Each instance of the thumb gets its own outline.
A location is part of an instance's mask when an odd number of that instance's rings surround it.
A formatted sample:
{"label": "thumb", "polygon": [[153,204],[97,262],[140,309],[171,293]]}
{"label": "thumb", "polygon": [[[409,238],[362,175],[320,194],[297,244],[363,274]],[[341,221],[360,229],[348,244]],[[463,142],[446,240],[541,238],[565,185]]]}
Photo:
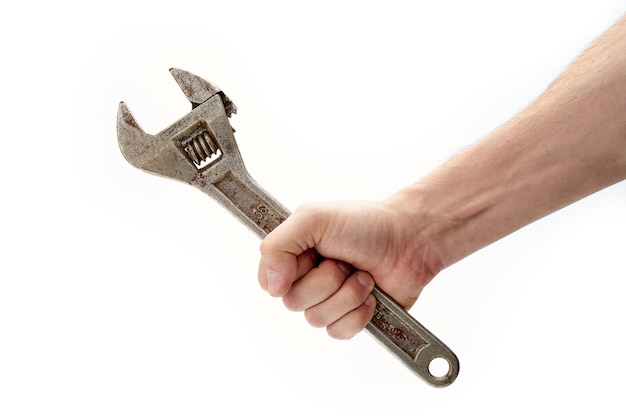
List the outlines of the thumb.
{"label": "thumb", "polygon": [[262,256],[259,268],[258,276],[260,285],[264,290],[268,291],[271,296],[280,297],[287,293],[295,279],[289,279],[296,276],[295,273],[297,262],[297,257],[292,254],[281,252],[273,252],[263,253],[262,249]]}
{"label": "thumb", "polygon": [[312,215],[310,210],[305,207],[297,210],[263,240],[260,247],[261,255],[261,261],[259,267],[259,284],[273,296],[279,297],[287,293],[293,283],[311,269],[315,264],[318,258],[318,253],[314,250],[317,241],[316,232],[320,230],[319,225],[319,217]]}

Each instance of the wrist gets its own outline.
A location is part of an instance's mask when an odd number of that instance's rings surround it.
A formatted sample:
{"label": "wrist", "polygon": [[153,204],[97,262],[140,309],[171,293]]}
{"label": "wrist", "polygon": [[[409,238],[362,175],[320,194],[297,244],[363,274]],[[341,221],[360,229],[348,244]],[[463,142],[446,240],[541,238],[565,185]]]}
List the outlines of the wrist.
{"label": "wrist", "polygon": [[474,146],[452,159],[420,181],[401,190],[389,199],[388,203],[397,213],[406,230],[419,235],[436,257],[436,264],[440,270],[453,264],[522,226],[527,222],[526,213],[520,210],[519,203],[510,198],[512,192],[517,186],[513,180],[504,180],[515,176],[507,172],[513,165],[508,161],[491,159],[489,164],[479,162],[495,144],[498,148],[503,145],[497,133],[488,140]]}
{"label": "wrist", "polygon": [[456,231],[460,228],[463,221],[451,213],[447,213],[433,204],[436,198],[437,190],[424,185],[420,182],[400,190],[384,202],[387,207],[395,216],[399,235],[406,248],[407,254],[420,256],[433,276],[445,268],[467,255],[463,241],[458,239]]}

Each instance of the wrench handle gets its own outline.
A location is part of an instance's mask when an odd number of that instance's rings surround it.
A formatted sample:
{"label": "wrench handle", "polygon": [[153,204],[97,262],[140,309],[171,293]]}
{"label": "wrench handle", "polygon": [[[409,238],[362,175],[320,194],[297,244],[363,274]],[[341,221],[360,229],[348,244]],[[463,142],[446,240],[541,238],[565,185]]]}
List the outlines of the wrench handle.
{"label": "wrench handle", "polygon": [[[367,332],[416,374],[432,386],[439,387],[447,386],[455,380],[459,371],[459,361],[452,351],[389,296],[376,286],[372,292],[377,301],[374,315],[366,327]],[[195,185],[217,200],[262,239],[289,216],[290,212],[255,182],[242,166],[237,172],[233,171],[226,174],[218,181],[210,183],[196,183]],[[447,363],[447,371],[443,373],[431,372],[431,364],[441,359]]]}
{"label": "wrench handle", "polygon": [[[389,296],[376,286],[372,293],[377,301],[374,315],[366,327],[366,331],[416,374],[432,386],[443,387],[450,385],[456,378],[459,372],[459,361],[455,354],[442,342],[438,338],[422,325]],[[431,370],[435,367],[443,369],[438,371]],[[436,363],[446,361],[441,367]]]}

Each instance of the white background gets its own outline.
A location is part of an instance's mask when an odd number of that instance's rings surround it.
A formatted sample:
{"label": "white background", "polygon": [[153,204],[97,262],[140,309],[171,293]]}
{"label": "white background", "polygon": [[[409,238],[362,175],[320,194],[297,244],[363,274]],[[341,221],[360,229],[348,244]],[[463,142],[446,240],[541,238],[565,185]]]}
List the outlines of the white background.
{"label": "white background", "polygon": [[421,382],[365,333],[347,342],[334,341],[265,294],[257,285],[258,239],[212,200],[189,186],[146,174],[128,165],[118,150],[115,126],[118,102],[125,100],[146,132],[157,133],[191,109],[167,70],[172,66],[188,70],[219,85],[240,108],[232,122],[248,171],[289,209],[311,200],[382,199],[422,176],[511,117],[538,95],[585,47],[626,10],[622,1],[332,1],[299,2],[277,1],[78,2],[62,1],[11,2],[0,14],[2,104],[0,306],[0,417],[148,417],[265,416],[275,417],[416,416],[624,416],[624,316],[626,184],[618,184],[538,222],[452,266],[429,285],[411,313],[449,345],[461,359],[461,374],[450,388],[434,389]]}

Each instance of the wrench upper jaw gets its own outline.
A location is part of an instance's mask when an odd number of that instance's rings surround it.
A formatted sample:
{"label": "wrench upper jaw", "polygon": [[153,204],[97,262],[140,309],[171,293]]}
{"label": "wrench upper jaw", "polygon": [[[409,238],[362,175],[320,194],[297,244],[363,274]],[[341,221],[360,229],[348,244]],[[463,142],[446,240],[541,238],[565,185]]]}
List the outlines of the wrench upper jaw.
{"label": "wrench upper jaw", "polygon": [[197,173],[196,167],[187,159],[183,155],[173,142],[161,137],[161,134],[153,135],[147,134],[139,125],[125,103],[121,102],[118,109],[117,124],[117,131],[119,147],[126,160],[132,165],[140,169],[162,176],[190,183]]}
{"label": "wrench upper jaw", "polygon": [[169,71],[176,81],[192,105],[192,109],[195,108],[217,94],[221,96],[227,116],[230,117],[232,113],[236,113],[237,109],[233,102],[225,95],[221,89],[212,83],[205,80],[187,71],[175,68],[171,68]]}

